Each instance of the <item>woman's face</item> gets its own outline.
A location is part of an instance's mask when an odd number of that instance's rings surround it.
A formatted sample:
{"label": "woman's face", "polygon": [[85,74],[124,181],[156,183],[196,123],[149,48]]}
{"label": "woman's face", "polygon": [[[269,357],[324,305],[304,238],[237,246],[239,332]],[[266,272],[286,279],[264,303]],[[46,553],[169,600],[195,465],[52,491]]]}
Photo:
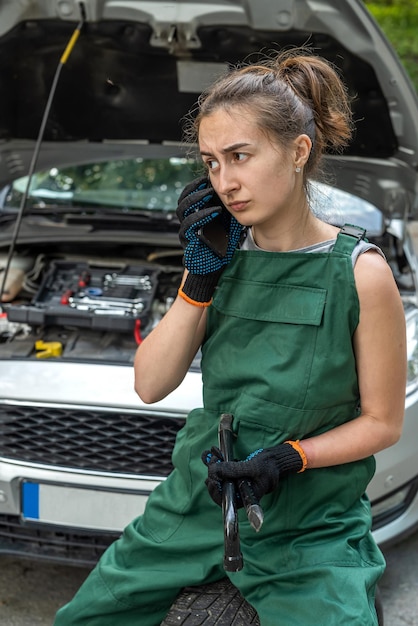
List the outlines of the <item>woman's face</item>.
{"label": "woman's face", "polygon": [[241,106],[228,111],[220,109],[202,119],[199,128],[199,145],[202,158],[207,168],[212,185],[226,207],[240,223],[246,226],[257,226],[258,230],[271,228],[280,222],[286,214],[295,214],[302,203],[306,208],[306,201],[301,174],[295,171],[300,159],[300,155],[296,143],[287,152],[276,143],[254,123],[250,113]]}

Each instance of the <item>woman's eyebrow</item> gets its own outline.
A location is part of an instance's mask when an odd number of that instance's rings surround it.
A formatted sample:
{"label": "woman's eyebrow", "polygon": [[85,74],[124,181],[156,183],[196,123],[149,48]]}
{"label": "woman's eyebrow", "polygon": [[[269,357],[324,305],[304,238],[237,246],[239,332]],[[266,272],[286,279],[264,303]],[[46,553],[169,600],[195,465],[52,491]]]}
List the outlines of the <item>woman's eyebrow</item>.
{"label": "woman's eyebrow", "polygon": [[[247,142],[240,142],[224,148],[220,151],[224,154],[226,154],[230,152],[236,151],[240,149],[249,145],[251,145]],[[202,151],[199,153],[203,156],[213,156],[211,152]]]}

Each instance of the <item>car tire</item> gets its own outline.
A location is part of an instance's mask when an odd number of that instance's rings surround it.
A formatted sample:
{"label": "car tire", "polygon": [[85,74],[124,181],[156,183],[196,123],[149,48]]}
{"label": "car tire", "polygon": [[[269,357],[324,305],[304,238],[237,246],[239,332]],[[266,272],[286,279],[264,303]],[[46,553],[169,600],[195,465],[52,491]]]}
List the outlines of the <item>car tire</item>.
{"label": "car tire", "polygon": [[[227,577],[214,583],[192,587],[186,587],[181,591],[161,625],[162,626],[260,626],[259,618],[254,608],[245,600],[237,589],[232,584]],[[383,609],[379,587],[376,591],[376,609],[379,626],[384,626]]]}
{"label": "car tire", "polygon": [[259,626],[260,622],[255,609],[244,599],[240,593],[231,583],[227,577],[214,583],[193,587],[187,587],[183,589],[172,606],[170,612],[161,624],[162,626]]}

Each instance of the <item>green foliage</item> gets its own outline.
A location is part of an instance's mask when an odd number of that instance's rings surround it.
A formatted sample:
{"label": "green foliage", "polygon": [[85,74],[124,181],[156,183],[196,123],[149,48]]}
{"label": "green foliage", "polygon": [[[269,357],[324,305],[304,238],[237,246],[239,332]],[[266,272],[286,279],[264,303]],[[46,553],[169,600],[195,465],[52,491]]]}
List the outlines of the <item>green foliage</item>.
{"label": "green foliage", "polygon": [[368,5],[372,4],[376,6],[383,7],[407,8],[415,7],[415,11],[418,6],[418,0],[375,0],[372,2],[367,0],[364,2]]}
{"label": "green foliage", "polygon": [[404,65],[418,92],[418,39],[417,35],[418,29],[418,0],[376,0],[373,2],[365,2],[367,8],[377,21],[396,51]]}

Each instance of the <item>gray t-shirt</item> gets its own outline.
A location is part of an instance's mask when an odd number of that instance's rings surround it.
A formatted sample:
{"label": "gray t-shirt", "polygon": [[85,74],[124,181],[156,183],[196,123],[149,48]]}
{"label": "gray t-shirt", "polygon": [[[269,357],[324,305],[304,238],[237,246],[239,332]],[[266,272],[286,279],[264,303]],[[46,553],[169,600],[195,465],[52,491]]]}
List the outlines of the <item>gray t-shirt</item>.
{"label": "gray t-shirt", "polygon": [[[318,253],[326,253],[331,252],[337,239],[331,239],[320,243],[305,247],[289,251],[289,252]],[[375,245],[361,239],[355,247],[352,254],[352,262],[354,267],[359,255],[370,250],[375,250],[380,253],[383,258],[385,257],[382,251]],[[241,250],[264,250],[255,243],[251,228],[249,228],[245,239],[241,246]]]}

